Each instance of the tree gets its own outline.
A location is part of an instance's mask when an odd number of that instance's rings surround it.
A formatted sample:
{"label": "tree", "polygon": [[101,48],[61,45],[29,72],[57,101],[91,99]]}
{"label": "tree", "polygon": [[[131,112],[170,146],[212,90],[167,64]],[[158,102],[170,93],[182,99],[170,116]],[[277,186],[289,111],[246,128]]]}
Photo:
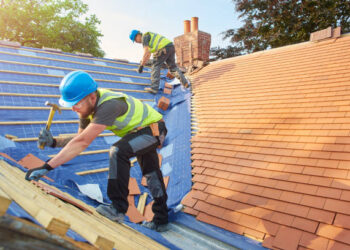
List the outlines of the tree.
{"label": "tree", "polygon": [[[239,17],[244,19],[244,25],[237,29],[230,29],[222,33],[224,39],[229,39],[233,46],[229,46],[227,49],[215,48],[211,49],[211,54],[219,59],[238,55],[232,52],[240,52],[241,54],[250,53],[262,50],[308,41],[311,33],[325,28],[341,26],[343,33],[350,31],[350,5],[348,0],[322,0],[318,1],[314,0],[232,0],[235,5],[237,12],[241,13]],[[226,50],[224,54],[222,50]]]}
{"label": "tree", "polygon": [[0,39],[20,42],[22,46],[34,47],[38,48],[45,47],[57,48],[67,52],[77,52],[90,53],[95,56],[103,57],[104,53],[99,46],[99,39],[103,35],[98,31],[97,26],[100,22],[95,15],[87,16],[88,6],[79,0],[2,0],[0,3]]}

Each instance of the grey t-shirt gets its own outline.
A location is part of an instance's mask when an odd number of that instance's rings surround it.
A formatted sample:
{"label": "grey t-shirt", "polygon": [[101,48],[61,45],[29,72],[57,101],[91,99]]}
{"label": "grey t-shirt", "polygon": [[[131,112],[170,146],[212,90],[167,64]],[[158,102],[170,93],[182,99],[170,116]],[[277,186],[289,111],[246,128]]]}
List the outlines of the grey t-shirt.
{"label": "grey t-shirt", "polygon": [[[99,106],[95,107],[95,110],[93,118],[91,122],[96,124],[100,124],[108,126],[111,126],[114,122],[116,118],[123,115],[127,112],[128,108],[128,106],[125,100],[123,99],[117,98],[119,99],[114,98],[107,101],[106,101]],[[91,121],[88,119],[81,118],[80,121],[80,128],[85,129]]]}
{"label": "grey t-shirt", "polygon": [[142,43],[143,47],[149,46],[149,43],[151,38],[150,34],[144,34],[142,37]]}

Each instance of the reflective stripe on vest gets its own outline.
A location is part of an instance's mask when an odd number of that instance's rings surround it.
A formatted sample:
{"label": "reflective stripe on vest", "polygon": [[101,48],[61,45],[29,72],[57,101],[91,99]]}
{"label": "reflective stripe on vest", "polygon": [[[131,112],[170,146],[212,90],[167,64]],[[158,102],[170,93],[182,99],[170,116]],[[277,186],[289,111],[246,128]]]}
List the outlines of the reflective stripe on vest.
{"label": "reflective stripe on vest", "polygon": [[98,89],[100,94],[100,98],[97,105],[98,106],[105,102],[114,98],[124,98],[128,106],[128,110],[123,116],[117,117],[112,126],[107,126],[106,129],[110,130],[117,135],[121,137],[138,127],[145,126],[158,121],[162,118],[162,115],[148,105],[143,103],[139,100],[125,94],[118,92],[114,92],[104,89]]}
{"label": "reflective stripe on vest", "polygon": [[157,51],[158,49],[162,49],[163,48],[167,45],[171,43],[171,41],[166,38],[165,37],[155,33],[149,32],[145,33],[148,34],[152,37],[151,38],[149,44],[151,54]]}

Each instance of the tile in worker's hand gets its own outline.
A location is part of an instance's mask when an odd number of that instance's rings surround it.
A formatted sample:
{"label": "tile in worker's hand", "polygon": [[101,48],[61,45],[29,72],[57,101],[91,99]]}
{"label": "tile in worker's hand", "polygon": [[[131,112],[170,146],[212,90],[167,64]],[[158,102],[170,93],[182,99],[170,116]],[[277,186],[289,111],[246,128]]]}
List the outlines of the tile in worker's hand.
{"label": "tile in worker's hand", "polygon": [[28,169],[32,169],[34,168],[41,167],[45,162],[42,160],[38,158],[32,154],[28,154],[17,163],[21,164],[24,167]]}
{"label": "tile in worker's hand", "polygon": [[[36,167],[41,167],[45,162],[32,154],[28,154],[18,162],[19,164],[25,168],[29,169],[38,168]],[[46,176],[42,177],[44,178],[51,181],[51,182],[55,181],[50,178]]]}

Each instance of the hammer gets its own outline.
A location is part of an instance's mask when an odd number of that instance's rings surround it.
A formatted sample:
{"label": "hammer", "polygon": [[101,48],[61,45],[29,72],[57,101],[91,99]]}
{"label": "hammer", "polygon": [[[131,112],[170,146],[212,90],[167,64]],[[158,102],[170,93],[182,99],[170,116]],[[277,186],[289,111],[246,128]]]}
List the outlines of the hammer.
{"label": "hammer", "polygon": [[[46,101],[45,104],[47,106],[51,106],[51,107],[47,123],[46,124],[46,130],[50,130],[51,125],[56,109],[61,115],[61,110],[57,104],[49,103],[51,102]],[[41,143],[39,146],[40,149],[44,149],[45,143]]]}

